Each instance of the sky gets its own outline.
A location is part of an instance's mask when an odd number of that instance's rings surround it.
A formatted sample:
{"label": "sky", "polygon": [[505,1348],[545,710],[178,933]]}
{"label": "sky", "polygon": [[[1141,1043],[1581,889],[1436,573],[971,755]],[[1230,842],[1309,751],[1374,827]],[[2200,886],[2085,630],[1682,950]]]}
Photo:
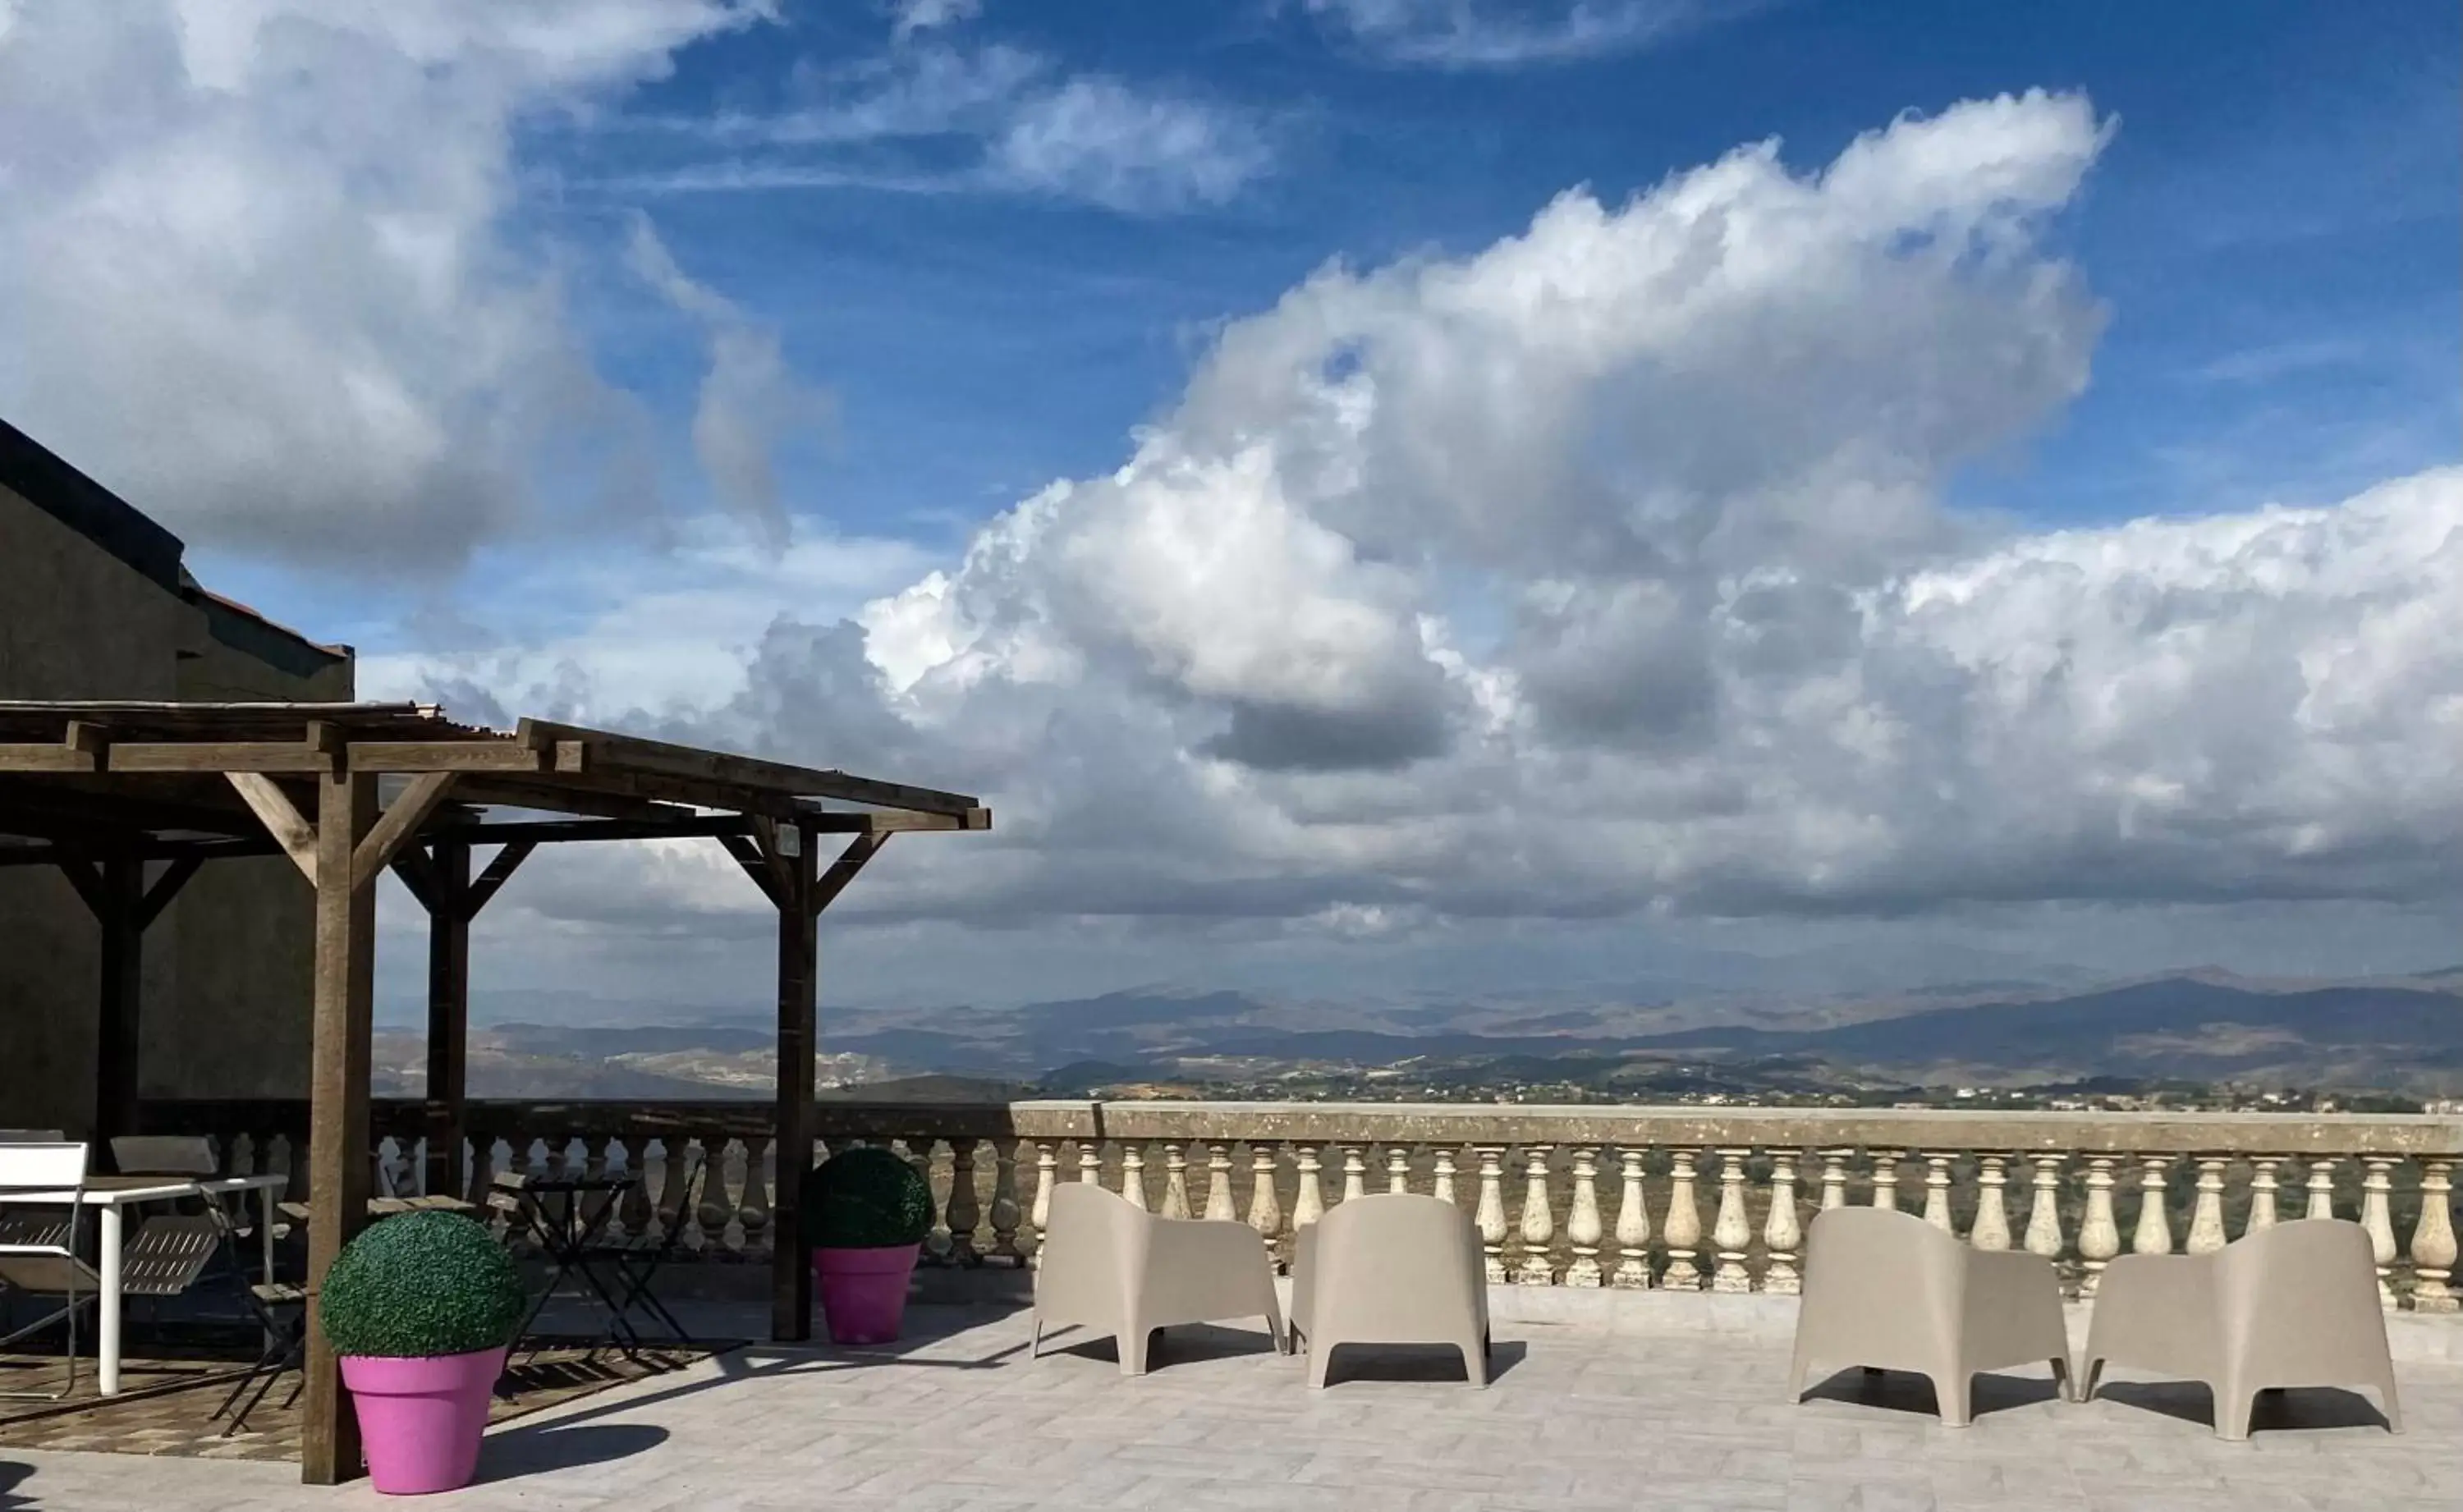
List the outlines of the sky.
{"label": "sky", "polygon": [[[2452,964],[2463,887],[2463,507],[2456,336],[2463,328],[2463,21],[2452,7],[1861,5],[1698,0],[1252,0],[1026,6],[1012,0],[452,0],[378,8],[288,0],[0,0],[0,412],[179,532],[202,579],[359,657],[362,694],[437,700],[458,718],[554,715],[982,794],[997,831],[896,843],[825,920],[825,1000],[1005,1002],[1160,983],[1310,995],[1606,990],[1673,972],[1741,981],[1763,959],[1849,981],[2220,963],[2258,973],[2342,974]],[[764,1001],[767,909],[716,847],[679,843],[541,857],[481,921],[477,989],[704,1008]],[[415,910],[387,893],[385,982],[416,983]]]}

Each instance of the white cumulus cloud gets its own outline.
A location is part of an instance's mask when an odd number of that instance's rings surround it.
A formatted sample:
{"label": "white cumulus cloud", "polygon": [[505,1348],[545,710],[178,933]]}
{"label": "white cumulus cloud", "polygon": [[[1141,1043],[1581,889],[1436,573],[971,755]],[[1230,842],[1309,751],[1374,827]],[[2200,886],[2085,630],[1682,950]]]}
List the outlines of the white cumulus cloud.
{"label": "white cumulus cloud", "polygon": [[1320,270],[1266,310],[1232,322],[1113,474],[1057,483],[985,525],[960,559],[840,618],[779,610],[731,689],[640,719],[662,729],[985,793],[1002,828],[965,846],[916,847],[848,907],[873,917],[1232,918],[1385,939],[1474,919],[1915,914],[2054,900],[2171,903],[2450,897],[2462,880],[2463,801],[2447,779],[2463,712],[2463,470],[2396,480],[2338,505],[2150,519],[2096,529],[2017,532],[1946,502],[1962,466],[2027,441],[2086,387],[2105,313],[2045,232],[2072,205],[2112,129],[2082,97],[2034,92],[1897,119],[1812,168],[1753,144],[1617,205],[1573,191],[1475,255]]}

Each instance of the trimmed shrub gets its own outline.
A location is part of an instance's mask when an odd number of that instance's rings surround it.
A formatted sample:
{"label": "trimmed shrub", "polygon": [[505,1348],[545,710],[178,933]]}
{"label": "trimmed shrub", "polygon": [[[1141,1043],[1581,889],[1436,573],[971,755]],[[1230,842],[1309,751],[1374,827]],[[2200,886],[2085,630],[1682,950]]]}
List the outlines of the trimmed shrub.
{"label": "trimmed shrub", "polygon": [[414,1212],[376,1221],[346,1245],[329,1271],[319,1299],[319,1318],[338,1354],[406,1358],[461,1354],[510,1344],[523,1318],[527,1299],[517,1265],[486,1227],[467,1217],[447,1212]]}
{"label": "trimmed shrub", "polygon": [[913,1166],[885,1148],[866,1146],[839,1151],[805,1176],[801,1189],[801,1223],[806,1241],[815,1247],[837,1248],[886,1247],[921,1242],[933,1227],[933,1205],[927,1181]]}

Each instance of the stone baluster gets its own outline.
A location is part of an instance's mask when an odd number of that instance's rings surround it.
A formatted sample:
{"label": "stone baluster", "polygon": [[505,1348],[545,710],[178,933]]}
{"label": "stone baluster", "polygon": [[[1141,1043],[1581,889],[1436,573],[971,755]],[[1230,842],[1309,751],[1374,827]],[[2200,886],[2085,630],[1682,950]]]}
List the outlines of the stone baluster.
{"label": "stone baluster", "polygon": [[948,1263],[953,1265],[973,1266],[982,1263],[976,1244],[976,1230],[982,1217],[976,1183],[977,1139],[957,1135],[949,1140],[951,1166],[949,1193],[946,1207],[948,1235]]}
{"label": "stone baluster", "polygon": [[1191,1216],[1188,1187],[1188,1164],[1183,1145],[1168,1142],[1165,1145],[1166,1166],[1166,1189],[1162,1208],[1162,1217],[1185,1220]]}
{"label": "stone baluster", "polygon": [[1753,1236],[1747,1214],[1745,1184],[1745,1162],[1752,1152],[1745,1149],[1729,1148],[1716,1151],[1722,1161],[1719,1197],[1711,1238],[1717,1254],[1711,1290],[1735,1293],[1751,1291],[1751,1277],[1745,1266],[1746,1251]]}
{"label": "stone baluster", "polygon": [[989,1220],[994,1241],[989,1260],[995,1264],[1014,1269],[1022,1264],[1023,1256],[1018,1244],[1021,1212],[1018,1198],[1017,1160],[1019,1140],[1007,1136],[994,1138],[995,1174]]}
{"label": "stone baluster", "polygon": [[1079,1179],[1081,1184],[1101,1185],[1101,1141],[1090,1138],[1078,1141],[1079,1164]]}
{"label": "stone baluster", "polygon": [[2224,1248],[2228,1241],[2223,1212],[2223,1198],[2228,1161],[2222,1157],[2201,1156],[2197,1158],[2196,1196],[2184,1249],[2189,1254],[2212,1254]]}
{"label": "stone baluster", "polygon": [[1458,1204],[1456,1185],[1456,1151],[1451,1145],[1440,1145],[1432,1152],[1432,1194],[1439,1199],[1451,1204]]}
{"label": "stone baluster", "polygon": [[1773,1151],[1770,1205],[1763,1233],[1767,1263],[1763,1290],[1776,1295],[1793,1295],[1800,1293],[1800,1275],[1798,1263],[1802,1236],[1796,1193],[1798,1171],[1796,1151]]}
{"label": "stone baluster", "polygon": [[305,1183],[302,1162],[297,1158],[301,1149],[285,1134],[276,1132],[266,1146],[268,1173],[278,1172],[287,1176],[286,1185],[278,1192],[278,1199],[297,1201],[306,1199]]}
{"label": "stone baluster", "polygon": [[1694,1188],[1696,1152],[1685,1148],[1671,1152],[1669,1210],[1662,1232],[1669,1260],[1660,1285],[1666,1289],[1698,1290],[1703,1279],[1696,1262],[1702,1232]]}
{"label": "stone baluster", "polygon": [[1823,1211],[1847,1206],[1847,1164],[1854,1153],[1852,1149],[1833,1148],[1822,1151],[1821,1192],[1820,1205]]}
{"label": "stone baluster", "polygon": [[1131,1206],[1141,1211],[1149,1210],[1144,1175],[1144,1147],[1141,1141],[1123,1140],[1121,1152],[1121,1194]]}
{"label": "stone baluster", "polygon": [[725,1147],[729,1153],[726,1163],[721,1169],[721,1178],[711,1184],[722,1199],[722,1217],[717,1230],[721,1251],[739,1258],[745,1249],[747,1234],[742,1219],[753,1177],[750,1156],[750,1146],[742,1141],[729,1140]]}
{"label": "stone baluster", "polygon": [[2431,1313],[2451,1313],[2458,1311],[2458,1299],[2452,1285],[2453,1269],[2459,1253],[2452,1219],[2452,1160],[2431,1158],[2423,1160],[2420,1187],[2421,1208],[2409,1249],[2416,1276],[2411,1301],[2414,1310]]}
{"label": "stone baluster", "polygon": [[1951,1168],[1954,1156],[1947,1154],[1928,1153],[1923,1156],[1927,1166],[1924,1220],[1946,1233],[1955,1233],[1951,1202]]}
{"label": "stone baluster", "polygon": [[1040,1253],[1048,1227],[1051,1203],[1057,1181],[1058,1157],[1056,1142],[1036,1139],[1032,1144],[1035,1170],[1035,1186],[1028,1215],[1034,1244],[1033,1252],[1028,1257],[1030,1265],[1039,1265]]}
{"label": "stone baluster", "polygon": [[2116,1158],[2097,1156],[2088,1157],[2085,1180],[2087,1194],[2078,1244],[2082,1262],[2081,1293],[2093,1298],[2099,1286],[2101,1276],[2107,1264],[2121,1252],[2121,1242],[2113,1202]]}
{"label": "stone baluster", "polygon": [[774,1185],[773,1142],[764,1136],[744,1140],[745,1159],[744,1194],[737,1215],[742,1237],[737,1246],[738,1253],[748,1260],[766,1258],[774,1240],[769,1223],[774,1207],[770,1195]]}
{"label": "stone baluster", "polygon": [[1538,1145],[1526,1148],[1526,1188],[1519,1229],[1521,1247],[1515,1281],[1522,1285],[1553,1285],[1555,1279],[1549,1251],[1556,1228],[1548,1186],[1550,1146]]}
{"label": "stone baluster", "polygon": [[2330,1157],[2309,1161],[2310,1173],[2306,1184],[2305,1220],[2330,1219],[2334,1216],[2333,1207],[2334,1172],[2340,1161]]}
{"label": "stone baluster", "polygon": [[1621,1256],[1612,1283],[1619,1288],[1643,1289],[1652,1285],[1647,1251],[1650,1227],[1644,1183],[1645,1150],[1626,1147],[1619,1152],[1622,1189],[1615,1235]]}
{"label": "stone baluster", "polygon": [[1281,1230],[1282,1217],[1275,1189],[1275,1148],[1269,1144],[1253,1142],[1251,1146],[1253,1160],[1253,1186],[1247,1222],[1264,1240],[1271,1255]]}
{"label": "stone baluster", "polygon": [[1297,1184],[1291,1219],[1294,1233],[1321,1220],[1324,1210],[1320,1179],[1321,1165],[1318,1148],[1312,1144],[1297,1147]]}
{"label": "stone baluster", "polygon": [[[934,1221],[925,1240],[920,1258],[926,1264],[946,1265],[956,1263],[956,1228],[954,1213],[936,1196],[929,1196],[926,1203],[934,1212]],[[904,1156],[924,1179],[927,1194],[931,1194],[936,1140],[929,1136],[911,1134],[905,1139],[905,1153]],[[954,1178],[947,1200],[952,1204],[957,1198]]]}
{"label": "stone baluster", "polygon": [[645,1140],[634,1139],[618,1145],[624,1174],[634,1179],[618,1196],[610,1238],[627,1236],[647,1237],[653,1224],[653,1185],[657,1173]]}
{"label": "stone baluster", "polygon": [[253,1162],[258,1143],[251,1134],[244,1131],[233,1135],[228,1143],[228,1160],[222,1169],[229,1175],[242,1177],[258,1174]]}
{"label": "stone baluster", "polygon": [[2171,1253],[2171,1238],[2166,1201],[2166,1177],[2172,1160],[2169,1156],[2140,1156],[2144,1174],[2141,1182],[2142,1195],[2131,1242],[2131,1253],[2160,1255]]}
{"label": "stone baluster", "polygon": [[1407,1147],[1398,1145],[1390,1148],[1387,1156],[1388,1195],[1407,1195],[1409,1191],[1409,1162],[1410,1153]]}
{"label": "stone baluster", "polygon": [[[724,1164],[724,1147],[716,1135],[696,1135],[692,1133],[678,1133],[672,1139],[672,1147],[693,1165],[709,1167],[687,1198],[684,1169],[670,1164],[670,1178],[675,1184],[675,1200],[669,1203],[671,1224],[678,1224],[674,1242],[693,1259],[708,1259],[719,1247],[718,1208],[711,1197],[728,1172]],[[504,1156],[512,1158],[512,1149]],[[490,1166],[496,1156],[490,1154]]]}
{"label": "stone baluster", "polygon": [[1890,1150],[1877,1150],[1872,1153],[1872,1207],[1895,1211],[1898,1206],[1897,1192],[1898,1169],[1902,1152]]}
{"label": "stone baluster", "polygon": [[1486,1258],[1486,1274],[1491,1284],[1503,1284],[1509,1279],[1501,1253],[1507,1228],[1502,1193],[1502,1162],[1505,1152],[1502,1146],[1475,1146],[1479,1166],[1479,1194],[1474,1215]]}
{"label": "stone baluster", "polygon": [[2005,1200],[2008,1156],[1998,1154],[1986,1154],[1979,1156],[1977,1207],[1969,1237],[1971,1244],[1980,1251],[1996,1252],[2010,1250],[2012,1238]]}
{"label": "stone baluster", "polygon": [[1572,1257],[1564,1280],[1566,1286],[1598,1289],[1604,1280],[1598,1257],[1603,1227],[1597,1194],[1597,1148],[1581,1147],[1574,1151],[1572,1205],[1567,1226],[1567,1238]]}
{"label": "stone baluster", "polygon": [[2392,1264],[2398,1252],[2390,1213],[2391,1170],[2396,1162],[2393,1157],[2372,1155],[2364,1157],[2362,1223],[2372,1246],[2381,1307],[2391,1312],[2397,1305],[2391,1283]]}
{"label": "stone baluster", "polygon": [[1346,1202],[1366,1195],[1365,1180],[1366,1170],[1363,1148],[1359,1146],[1346,1146],[1343,1151],[1342,1159],[1343,1179],[1341,1199]]}
{"label": "stone baluster", "polygon": [[2259,1156],[2252,1159],[2251,1199],[2244,1222],[2244,1236],[2275,1227],[2278,1220],[2278,1196],[2280,1185],[2277,1173],[2279,1166],[2286,1162],[2280,1157]]}
{"label": "stone baluster", "polygon": [[1204,1218],[1210,1220],[1236,1220],[1238,1217],[1232,1183],[1232,1162],[1230,1145],[1217,1142],[1208,1145],[1209,1186]]}

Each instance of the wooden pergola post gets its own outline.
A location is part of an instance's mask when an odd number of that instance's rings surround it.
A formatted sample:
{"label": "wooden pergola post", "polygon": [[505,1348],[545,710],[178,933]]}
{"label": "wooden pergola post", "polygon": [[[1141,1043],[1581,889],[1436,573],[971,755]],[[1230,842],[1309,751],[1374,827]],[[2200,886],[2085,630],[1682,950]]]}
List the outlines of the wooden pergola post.
{"label": "wooden pergola post", "polygon": [[95,1070],[95,1098],[86,1137],[107,1151],[112,1137],[140,1132],[142,941],[145,932],[202,863],[195,855],[175,859],[149,888],[144,879],[144,861],[140,853],[122,851],[108,854],[98,865],[74,853],[57,856],[57,865],[98,920],[99,967]]}
{"label": "wooden pergola post", "polygon": [[773,871],[778,915],[778,993],[774,1155],[776,1191],[773,1205],[773,1339],[802,1342],[811,1336],[811,1269],[801,1220],[801,1184],[812,1162],[812,1100],[815,1092],[817,970],[817,859],[814,832],[799,826],[780,825],[762,829],[763,849]]}
{"label": "wooden pergola post", "polygon": [[100,929],[100,984],[97,1042],[97,1098],[89,1138],[105,1152],[114,1136],[137,1133],[140,1091],[140,1037],[142,1032],[143,863],[131,856],[114,855],[102,860],[95,910]]}
{"label": "wooden pergola post", "polygon": [[354,854],[376,822],[378,793],[375,777],[344,771],[320,775],[314,838],[316,908],[310,1139],[308,1156],[310,1317],[302,1421],[302,1477],[311,1484],[336,1484],[360,1474],[361,1459],[358,1424],[344,1401],[337,1357],[317,1317],[314,1300],[341,1247],[365,1225],[370,1193],[369,1084],[371,1068],[374,887],[354,886]]}
{"label": "wooden pergola post", "polygon": [[461,1158],[465,1129],[470,912],[469,905],[470,852],[467,839],[447,834],[437,841],[429,859],[429,940],[425,1105],[425,1192],[463,1197]]}

